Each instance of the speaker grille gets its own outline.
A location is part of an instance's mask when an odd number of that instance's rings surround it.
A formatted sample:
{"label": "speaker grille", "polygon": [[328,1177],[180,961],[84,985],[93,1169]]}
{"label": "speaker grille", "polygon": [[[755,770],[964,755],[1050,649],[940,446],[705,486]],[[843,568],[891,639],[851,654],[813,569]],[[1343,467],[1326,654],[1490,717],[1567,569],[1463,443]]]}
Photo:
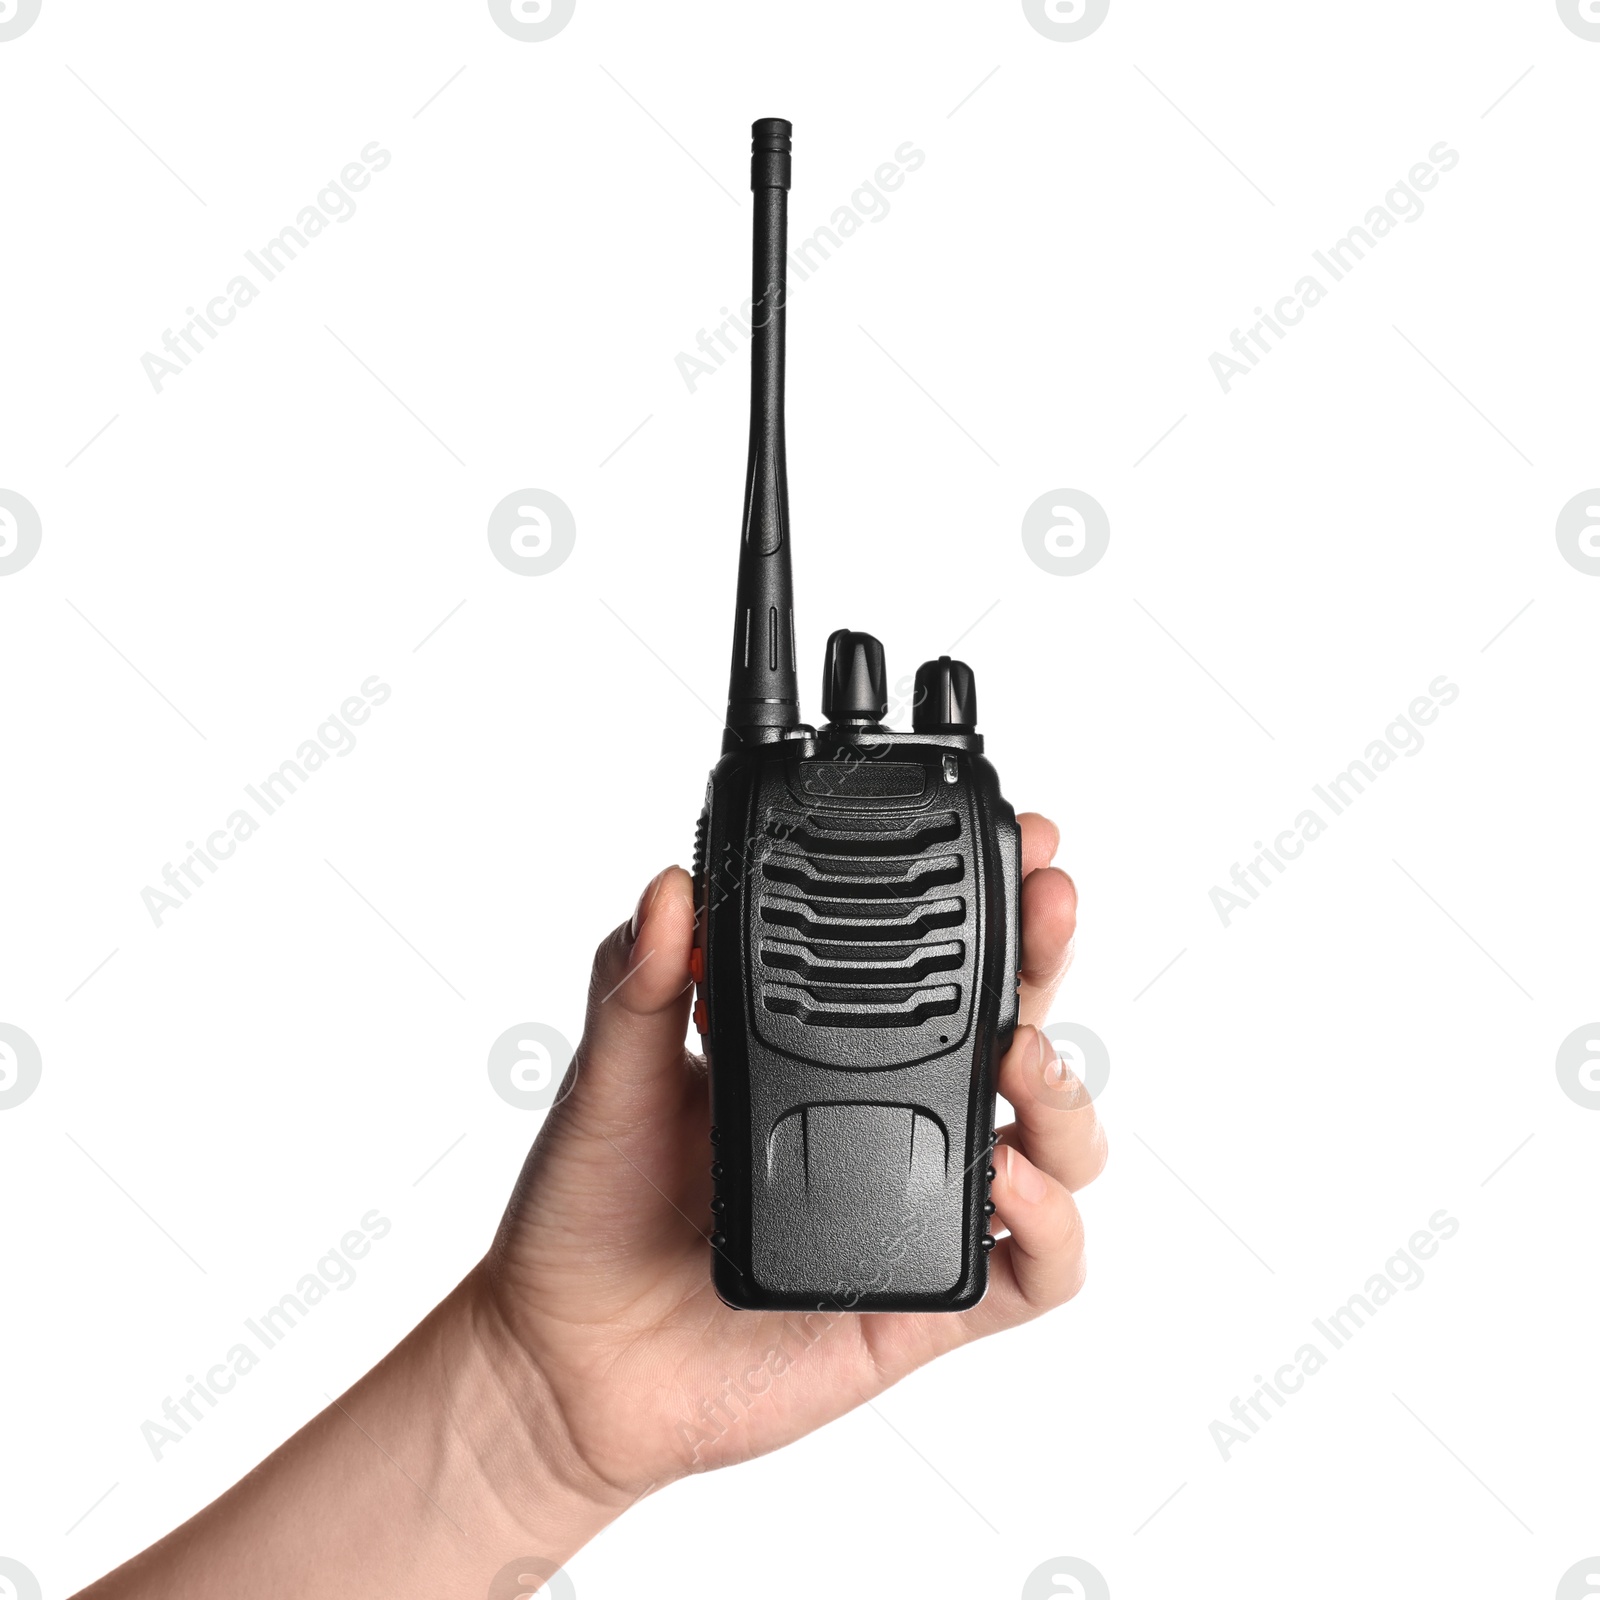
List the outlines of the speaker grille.
{"label": "speaker grille", "polygon": [[811,814],[773,819],[761,861],[757,906],[757,986],[763,1008],[816,1028],[905,1027],[961,1011],[966,946],[949,932],[966,924],[969,865],[958,815],[948,812],[893,819]]}

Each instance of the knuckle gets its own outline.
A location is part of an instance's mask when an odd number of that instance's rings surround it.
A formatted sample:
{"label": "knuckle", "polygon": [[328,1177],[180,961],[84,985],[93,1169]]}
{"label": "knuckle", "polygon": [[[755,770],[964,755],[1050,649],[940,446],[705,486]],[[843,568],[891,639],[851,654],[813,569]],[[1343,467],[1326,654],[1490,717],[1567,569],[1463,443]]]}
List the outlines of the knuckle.
{"label": "knuckle", "polygon": [[1084,1253],[1085,1235],[1081,1211],[1068,1195],[1063,1195],[1063,1215],[1061,1221],[1058,1247],[1062,1254],[1081,1258]]}
{"label": "knuckle", "polygon": [[615,980],[609,976],[618,965],[620,955],[625,956],[624,940],[627,930],[625,926],[606,934],[595,947],[592,960],[589,988],[591,1001],[605,992]]}
{"label": "knuckle", "polygon": [[1085,1285],[1087,1274],[1087,1257],[1080,1253],[1066,1287],[1061,1303],[1065,1304],[1076,1298]]}
{"label": "knuckle", "polygon": [[1090,1135],[1081,1169],[1081,1176],[1075,1187],[1082,1188],[1095,1181],[1105,1170],[1109,1154],[1108,1138],[1102,1126],[1097,1121]]}

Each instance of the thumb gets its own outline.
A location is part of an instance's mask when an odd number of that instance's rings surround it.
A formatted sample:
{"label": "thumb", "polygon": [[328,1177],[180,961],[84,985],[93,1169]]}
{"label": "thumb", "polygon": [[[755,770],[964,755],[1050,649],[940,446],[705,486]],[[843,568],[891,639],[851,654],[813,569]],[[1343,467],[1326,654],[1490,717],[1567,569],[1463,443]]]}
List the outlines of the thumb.
{"label": "thumb", "polygon": [[573,1110],[602,1130],[643,1121],[679,1105],[684,1088],[683,1056],[691,987],[689,960],[695,917],[691,877],[677,866],[660,872],[643,891],[631,921],[616,928],[597,948],[591,977],[584,1034],[574,1058]]}

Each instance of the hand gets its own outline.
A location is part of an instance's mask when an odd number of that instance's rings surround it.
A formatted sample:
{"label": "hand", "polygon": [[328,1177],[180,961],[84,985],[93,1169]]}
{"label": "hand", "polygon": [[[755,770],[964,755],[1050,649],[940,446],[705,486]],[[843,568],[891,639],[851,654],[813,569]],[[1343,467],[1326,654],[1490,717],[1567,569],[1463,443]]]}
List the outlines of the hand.
{"label": "hand", "polygon": [[467,1286],[480,1301],[475,1319],[500,1346],[493,1359],[517,1363],[541,1462],[562,1461],[572,1484],[615,1506],[694,1470],[736,1462],[782,1446],[871,1398],[925,1362],[959,1345],[1029,1320],[1075,1296],[1085,1277],[1082,1223],[1072,1195],[1102,1170],[1107,1146],[1092,1103],[1039,1030],[1071,958],[1077,894],[1068,875],[1049,865],[1060,837],[1052,822],[1032,814],[1021,817],[1023,863],[1021,1024],[1001,1069],[999,1087],[1019,1118],[1001,1131],[991,1198],[1008,1236],[991,1252],[988,1296],[961,1314],[754,1313],[727,1309],[715,1295],[709,1276],[709,1102],[705,1063],[684,1049],[690,999],[689,956],[695,916],[689,874],[670,867],[647,886],[632,921],[613,931],[596,952],[585,1031],[564,1086],[530,1153],[492,1250]]}
{"label": "hand", "polygon": [[703,1221],[709,1217],[708,1094],[704,1062],[685,1052],[693,907],[688,875],[670,868],[649,885],[632,920],[599,947],[586,1029],[564,1089],[535,1142],[489,1256],[381,1362],[229,1491],[174,1532],[84,1592],[82,1600],[270,1600],[287,1592],[314,1600],[524,1594],[636,1499],[676,1477],[774,1449],[859,1404],[941,1352],[1033,1317],[1075,1295],[1084,1277],[1081,1223],[1071,1194],[1101,1171],[1106,1147],[1092,1104],[1037,1030],[1068,964],[1077,911],[1072,880],[1049,866],[1059,835],[1045,818],[1022,816],[1022,1025],[1002,1065],[999,1086],[1019,1120],[1001,1131],[992,1196],[1008,1236],[991,1253],[988,1297],[965,1314],[752,1313],[727,1310],[712,1291]]}

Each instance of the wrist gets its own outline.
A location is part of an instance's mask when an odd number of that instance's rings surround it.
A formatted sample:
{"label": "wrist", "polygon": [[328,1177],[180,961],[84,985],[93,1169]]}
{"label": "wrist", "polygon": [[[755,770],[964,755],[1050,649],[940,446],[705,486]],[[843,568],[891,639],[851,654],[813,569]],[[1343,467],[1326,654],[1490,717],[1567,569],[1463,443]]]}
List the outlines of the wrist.
{"label": "wrist", "polygon": [[473,1543],[503,1548],[505,1563],[530,1557],[558,1567],[633,1503],[637,1497],[605,1481],[590,1467],[575,1444],[548,1382],[506,1323],[478,1268],[473,1270],[418,1329],[441,1401],[436,1420],[435,1454],[476,1505],[481,1522]]}
{"label": "wrist", "polygon": [[410,1594],[508,1600],[546,1579],[631,1502],[586,1472],[528,1356],[508,1347],[506,1331],[479,1288],[476,1272],[455,1289],[388,1356],[242,1481],[185,1525],[86,1592],[100,1600],[206,1600],[224,1592],[238,1600],[263,1600],[291,1593],[306,1599],[383,1600]]}

